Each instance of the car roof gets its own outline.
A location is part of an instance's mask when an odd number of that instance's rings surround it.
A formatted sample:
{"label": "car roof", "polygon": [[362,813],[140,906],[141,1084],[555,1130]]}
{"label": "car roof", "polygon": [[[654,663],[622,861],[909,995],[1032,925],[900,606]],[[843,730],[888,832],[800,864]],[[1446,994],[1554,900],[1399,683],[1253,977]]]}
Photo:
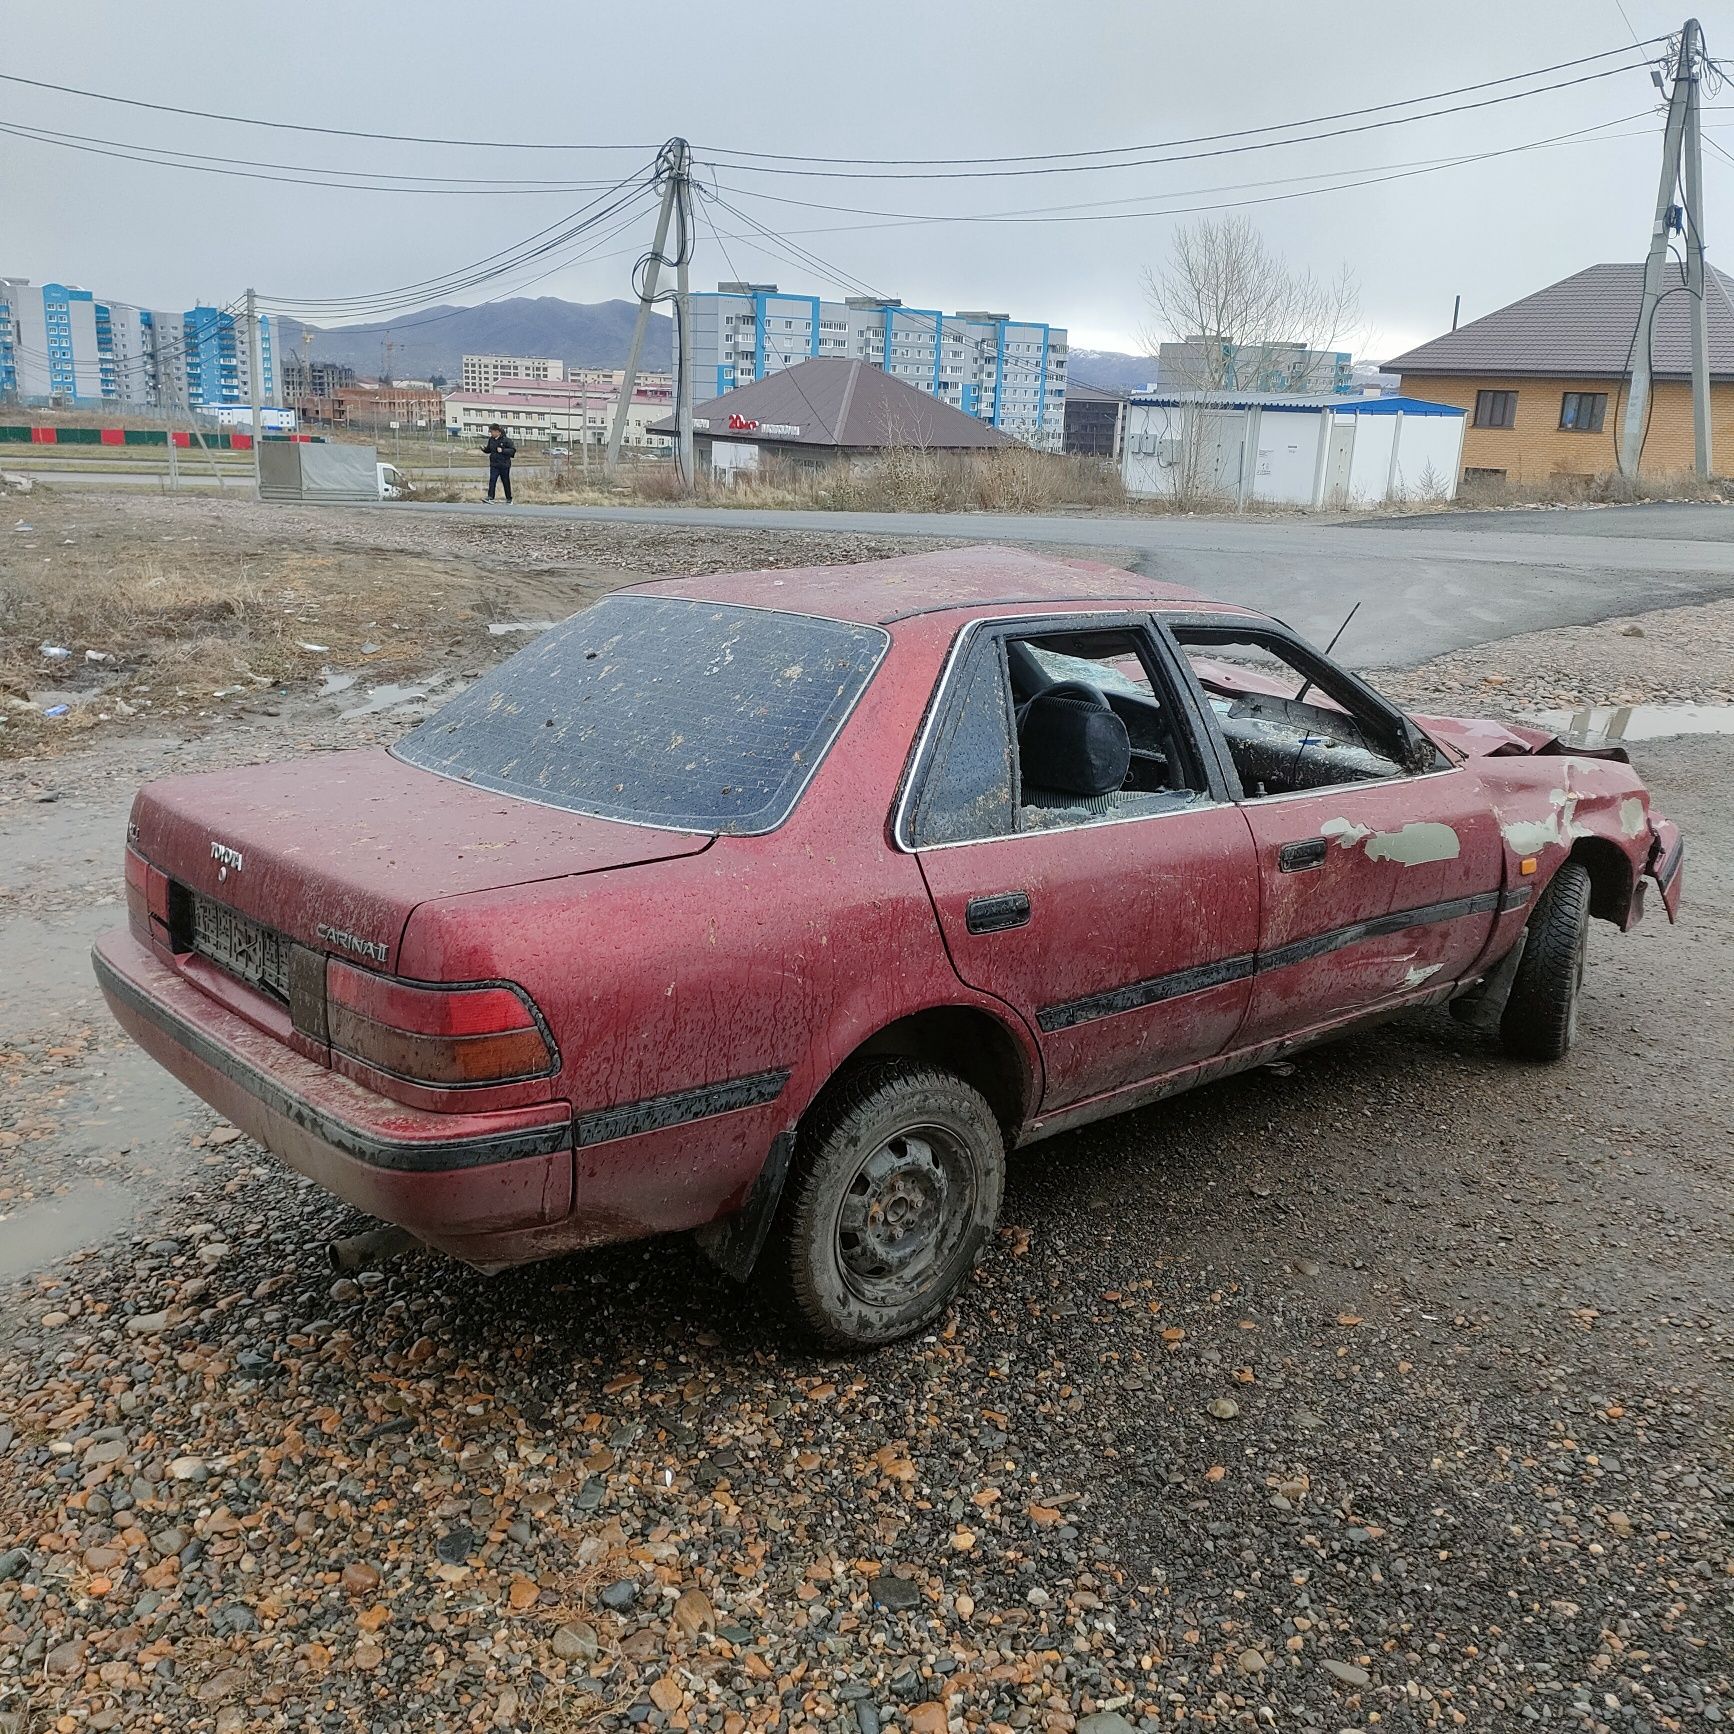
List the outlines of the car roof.
{"label": "car roof", "polygon": [[631,589],[886,626],[914,615],[953,611],[988,614],[1027,604],[1127,606],[1198,604],[1207,601],[1200,592],[1098,562],[1054,557],[1012,547],[982,544],[842,565],[822,565],[650,580]]}

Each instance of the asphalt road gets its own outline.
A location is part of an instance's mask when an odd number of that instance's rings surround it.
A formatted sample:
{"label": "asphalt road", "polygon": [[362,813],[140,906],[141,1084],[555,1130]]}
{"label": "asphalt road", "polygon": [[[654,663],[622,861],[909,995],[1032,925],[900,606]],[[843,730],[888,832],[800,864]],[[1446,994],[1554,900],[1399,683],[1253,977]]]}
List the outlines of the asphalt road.
{"label": "asphalt road", "polygon": [[[1398,666],[1511,635],[1734,595],[1734,509],[1693,505],[1436,516],[1331,522],[1294,518],[1145,517],[756,511],[727,508],[628,508],[517,504],[508,509],[512,518],[965,539],[1112,553],[1135,570],[1272,612],[1315,639],[1329,639],[1354,603],[1362,607],[1340,649],[1354,663]],[[389,510],[506,517],[504,505],[413,502]]]}

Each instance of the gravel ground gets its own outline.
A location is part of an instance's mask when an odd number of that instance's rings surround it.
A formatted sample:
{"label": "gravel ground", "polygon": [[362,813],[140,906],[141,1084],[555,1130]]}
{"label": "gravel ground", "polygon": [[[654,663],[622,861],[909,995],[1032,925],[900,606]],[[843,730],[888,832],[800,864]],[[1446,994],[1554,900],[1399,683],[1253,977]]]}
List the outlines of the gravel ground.
{"label": "gravel ground", "polygon": [[[811,1356],[676,1239],[630,1246],[487,1280],[427,1256],[333,1282],[318,1242],[357,1225],[137,1058],[99,1010],[81,953],[117,910],[113,860],[128,791],[143,774],[389,737],[397,719],[342,720],[312,701],[191,740],[112,737],[53,761],[19,761],[0,797],[0,1180],[0,1465],[0,1730],[513,1729],[1045,1730],[1204,1727],[1693,1730],[1734,1717],[1730,1054],[1723,1018],[1734,961],[1734,742],[1706,738],[1642,748],[1639,764],[1690,838],[1686,921],[1597,934],[1579,1049],[1558,1068],[1513,1066],[1445,1017],[1428,1013],[1042,1146],[1015,1160],[1000,1235],[955,1312],[931,1338],[862,1359]],[[1489,648],[1429,702],[1487,709],[1483,672],[1560,671],[1590,683],[1682,622],[1650,615],[1641,641],[1593,627]],[[1686,670],[1727,615],[1667,651],[1706,695],[1722,672]]]}
{"label": "gravel ground", "polygon": [[634,572],[701,572],[857,560],[951,545],[928,538],[901,539],[849,533],[773,532],[734,527],[690,529],[671,526],[598,523],[515,516],[501,505],[499,519],[356,508],[272,505],[250,500],[143,494],[137,497],[71,492],[46,494],[26,504],[29,517],[75,512],[85,533],[99,531],[118,537],[140,538],[162,533],[222,535],[243,546],[251,542],[276,547],[299,540],[310,549],[375,549],[459,559],[511,571],[577,564]]}
{"label": "gravel ground", "polygon": [[1513,716],[1566,706],[1685,702],[1734,704],[1734,601],[1721,600],[1518,636],[1434,659],[1409,669],[1374,671],[1368,678],[1404,704],[1426,711],[1443,697],[1485,713]]}

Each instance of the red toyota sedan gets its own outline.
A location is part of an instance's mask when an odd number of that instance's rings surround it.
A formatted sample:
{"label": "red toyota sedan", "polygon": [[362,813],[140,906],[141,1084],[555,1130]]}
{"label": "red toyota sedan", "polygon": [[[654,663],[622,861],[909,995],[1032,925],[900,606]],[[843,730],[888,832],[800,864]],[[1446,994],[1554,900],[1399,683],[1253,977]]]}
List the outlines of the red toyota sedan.
{"label": "red toyota sedan", "polygon": [[125,855],[129,925],[97,943],[94,968],[117,1019],[160,1063],[296,1170],[425,1243],[487,1270],[631,1237],[689,1229],[726,1270],[776,1284],[811,1331],[838,1345],[882,1344],[929,1325],[966,1275],[998,1212],[1007,1149],[1159,1098],[1405,1009],[1444,1002],[1527,1059],[1557,1060],[1573,1042],[1589,918],[1630,927],[1652,882],[1672,919],[1681,893],[1681,842],[1619,750],[1582,751],[1538,731],[1405,713],[1272,619],[1105,567],[983,546],[857,565],[652,582],[615,593],[505,661],[392,747],[161,781],[137,795]]}

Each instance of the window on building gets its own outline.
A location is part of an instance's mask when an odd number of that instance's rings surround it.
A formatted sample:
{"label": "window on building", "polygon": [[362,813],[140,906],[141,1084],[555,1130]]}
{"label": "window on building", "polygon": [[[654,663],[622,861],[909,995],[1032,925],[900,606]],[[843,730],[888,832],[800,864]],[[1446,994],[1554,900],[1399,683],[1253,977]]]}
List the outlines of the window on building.
{"label": "window on building", "polygon": [[1512,391],[1482,390],[1477,392],[1474,420],[1474,426],[1492,428],[1512,428],[1515,422],[1515,408],[1518,394]]}
{"label": "window on building", "polygon": [[1599,433],[1603,431],[1607,402],[1607,393],[1568,392],[1563,394],[1559,425],[1561,429]]}

